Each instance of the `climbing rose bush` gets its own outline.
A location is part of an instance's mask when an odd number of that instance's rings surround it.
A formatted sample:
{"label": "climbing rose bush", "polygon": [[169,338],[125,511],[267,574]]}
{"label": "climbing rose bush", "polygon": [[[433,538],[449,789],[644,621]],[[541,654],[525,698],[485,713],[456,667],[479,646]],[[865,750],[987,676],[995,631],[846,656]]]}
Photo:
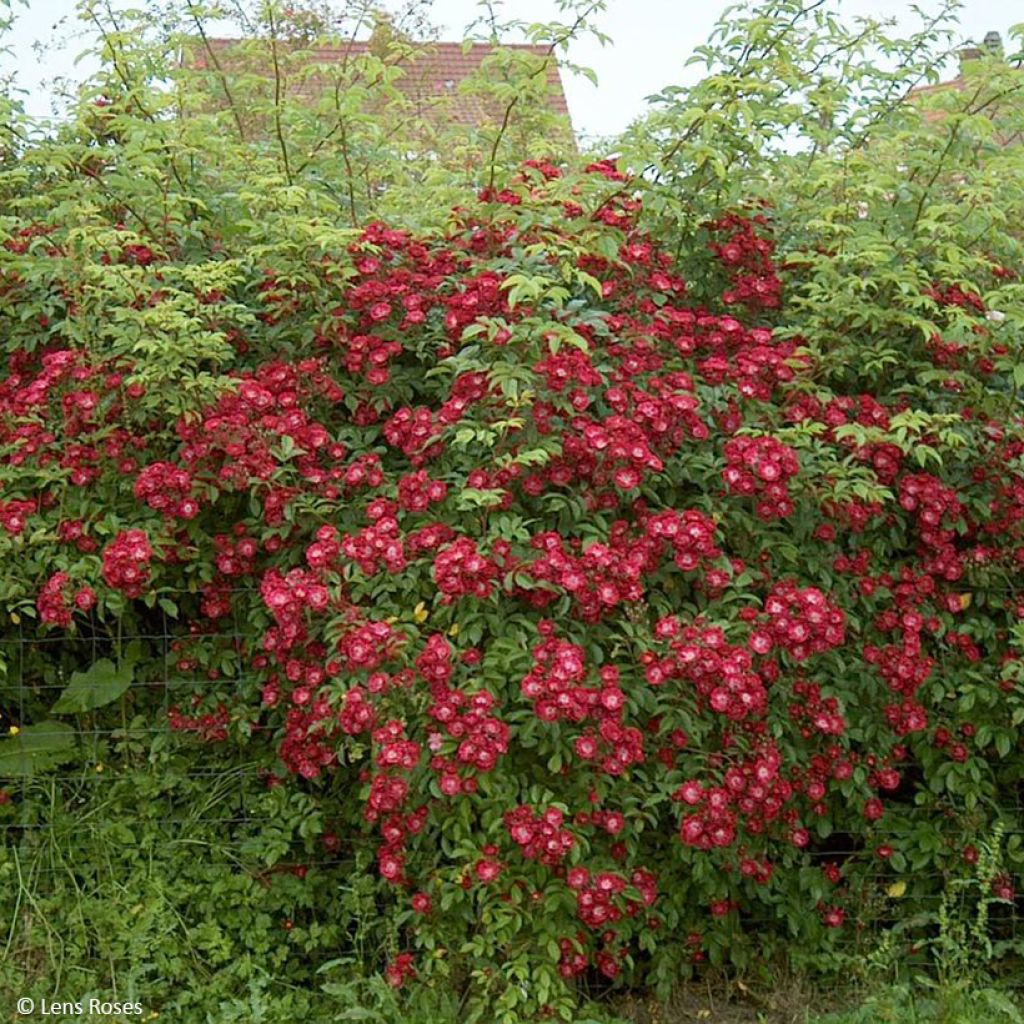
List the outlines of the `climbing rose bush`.
{"label": "climbing rose bush", "polygon": [[[551,163],[531,162],[515,180],[451,211],[448,230],[421,236],[383,224],[313,236],[286,220],[244,224],[230,241],[138,237],[118,222],[7,220],[1,261],[6,368],[0,386],[0,594],[16,635],[84,637],[137,680],[171,678],[169,708],[151,687],[129,688],[122,707],[193,745],[197,765],[234,748],[262,765],[267,785],[311,794],[320,811],[298,856],[312,868],[375,878],[382,970],[392,986],[455,982],[496,1013],[568,1014],[575,978],[667,985],[704,961],[744,963],[776,940],[819,949],[886,908],[883,887],[902,878],[908,907],[934,893],[935,876],[968,870],[973,845],[1021,779],[1018,581],[1024,559],[1024,434],[1004,344],[994,339],[980,292],[938,280],[931,291],[935,336],[906,341],[906,363],[935,371],[913,390],[833,391],[809,344],[787,329],[787,289],[799,289],[802,267],[776,261],[771,208],[736,209],[704,224],[686,256],[716,300],[695,302],[676,258],[636,225],[641,209],[627,178],[608,161],[568,180]],[[77,714],[52,710],[43,689],[26,703],[20,727],[121,717],[97,701]],[[84,645],[42,645],[30,657],[48,680],[64,679]],[[953,308],[972,328],[954,345],[941,334]],[[121,640],[173,632],[170,666],[159,646]],[[1011,880],[1001,876],[999,899],[1016,900]]]}

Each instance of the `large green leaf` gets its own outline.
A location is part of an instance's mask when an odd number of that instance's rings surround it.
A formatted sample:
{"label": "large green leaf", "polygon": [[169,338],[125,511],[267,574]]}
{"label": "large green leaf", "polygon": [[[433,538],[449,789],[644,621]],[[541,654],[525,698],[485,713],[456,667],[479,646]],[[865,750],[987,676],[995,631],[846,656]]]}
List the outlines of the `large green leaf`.
{"label": "large green leaf", "polygon": [[53,766],[67,760],[73,751],[75,731],[67,724],[53,721],[44,721],[21,729],[16,736],[0,741],[0,776],[26,776]]}
{"label": "large green leaf", "polygon": [[53,713],[66,714],[86,712],[103,706],[115,700],[123,694],[131,684],[133,676],[133,665],[129,662],[116,666],[110,659],[101,659],[85,671],[73,673],[69,684],[51,709]]}

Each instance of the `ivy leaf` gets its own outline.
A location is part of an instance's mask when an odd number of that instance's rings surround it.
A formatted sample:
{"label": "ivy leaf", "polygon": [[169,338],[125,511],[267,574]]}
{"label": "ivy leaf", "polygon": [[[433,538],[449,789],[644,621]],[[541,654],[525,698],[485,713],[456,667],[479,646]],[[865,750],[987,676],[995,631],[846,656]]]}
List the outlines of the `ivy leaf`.
{"label": "ivy leaf", "polygon": [[70,682],[51,709],[52,713],[63,714],[83,713],[103,706],[119,698],[131,685],[134,667],[130,664],[116,666],[110,659],[101,659],[85,671],[73,673]]}
{"label": "ivy leaf", "polygon": [[52,721],[39,723],[23,727],[17,735],[0,742],[0,776],[27,776],[52,767],[68,759],[74,744],[74,731],[68,724]]}

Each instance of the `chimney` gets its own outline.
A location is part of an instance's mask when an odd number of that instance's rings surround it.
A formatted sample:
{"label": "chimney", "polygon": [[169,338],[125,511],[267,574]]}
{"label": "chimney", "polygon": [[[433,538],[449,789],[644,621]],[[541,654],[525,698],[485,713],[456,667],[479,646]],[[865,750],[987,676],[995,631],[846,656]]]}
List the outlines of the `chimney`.
{"label": "chimney", "polygon": [[994,30],[986,33],[982,45],[987,54],[993,56],[1002,57],[1003,53],[1003,47],[1000,33]]}
{"label": "chimney", "polygon": [[959,51],[960,73],[961,77],[966,73],[968,64],[989,57],[1003,58],[1003,47],[1000,33],[994,30],[986,33],[981,44],[971,42]]}

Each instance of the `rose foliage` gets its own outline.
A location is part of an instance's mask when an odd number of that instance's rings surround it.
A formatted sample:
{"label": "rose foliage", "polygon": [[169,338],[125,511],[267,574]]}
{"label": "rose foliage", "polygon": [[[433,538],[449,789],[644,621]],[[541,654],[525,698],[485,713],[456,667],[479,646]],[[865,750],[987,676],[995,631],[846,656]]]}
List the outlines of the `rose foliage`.
{"label": "rose foliage", "polygon": [[[862,267],[844,265],[835,239],[785,215],[806,197],[750,194],[670,230],[657,186],[602,160],[576,175],[534,159],[450,211],[443,227],[336,226],[309,190],[282,181],[247,200],[260,212],[217,233],[176,206],[154,232],[160,196],[147,193],[141,219],[125,176],[106,198],[103,169],[83,172],[93,202],[23,196],[7,208],[0,257],[4,366],[0,387],[0,594],[11,636],[47,638],[29,657],[43,684],[3,710],[22,730],[2,749],[26,771],[83,759],[59,724],[110,727],[126,717],[175,732],[200,766],[239,755],[260,764],[268,785],[310,794],[321,817],[301,858],[375,879],[379,926],[393,937],[384,975],[393,986],[452,980],[495,1015],[564,1009],[578,978],[665,985],[704,962],[743,964],[778,941],[826,949],[854,925],[895,916],[883,893],[902,880],[911,907],[978,857],[974,844],[1017,799],[1024,766],[1019,638],[1024,611],[1024,436],[1019,323],[1019,249],[980,237],[965,276],[921,256],[910,288],[893,289],[886,341],[896,358],[860,362],[857,318],[837,327],[809,300],[829,272],[851,289]],[[992,889],[1012,913],[1013,881],[1001,873]],[[172,657],[142,638],[171,630]]]}

